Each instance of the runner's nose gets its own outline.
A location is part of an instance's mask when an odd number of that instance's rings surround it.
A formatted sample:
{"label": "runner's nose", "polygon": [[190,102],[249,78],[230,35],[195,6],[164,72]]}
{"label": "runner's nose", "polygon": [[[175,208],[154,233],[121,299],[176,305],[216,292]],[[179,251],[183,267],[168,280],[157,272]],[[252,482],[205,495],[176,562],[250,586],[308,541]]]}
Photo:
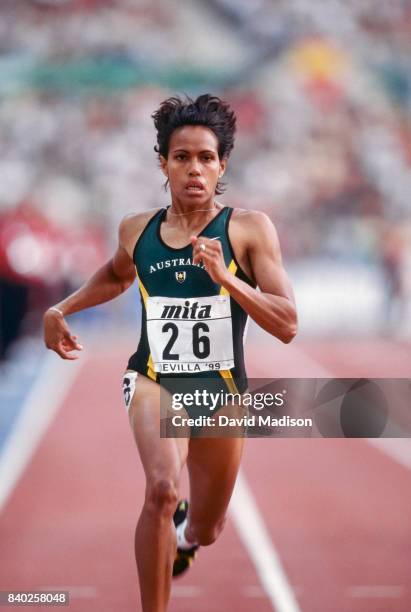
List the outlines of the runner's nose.
{"label": "runner's nose", "polygon": [[197,176],[201,173],[198,160],[196,160],[194,159],[191,163],[189,167],[189,175],[192,176]]}

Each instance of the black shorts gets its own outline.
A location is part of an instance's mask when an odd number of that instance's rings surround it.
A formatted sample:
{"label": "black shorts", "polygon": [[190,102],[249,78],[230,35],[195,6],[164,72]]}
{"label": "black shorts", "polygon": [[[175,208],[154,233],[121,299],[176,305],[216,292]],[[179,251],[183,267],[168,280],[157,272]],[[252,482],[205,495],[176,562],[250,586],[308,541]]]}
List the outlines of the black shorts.
{"label": "black shorts", "polygon": [[[178,430],[173,425],[173,416],[179,416],[177,420],[186,419],[194,419],[197,423],[190,425],[190,437],[198,436],[209,418],[213,419],[216,414],[222,407],[240,402],[241,395],[246,391],[248,384],[247,379],[233,378],[227,371],[222,373],[216,372],[202,372],[200,376],[191,374],[175,375],[160,374],[155,381],[160,387],[161,433],[162,437],[180,437],[182,429]],[[140,373],[146,376],[145,372],[129,371],[123,377],[123,390],[127,408],[129,408],[134,390],[136,379]]]}

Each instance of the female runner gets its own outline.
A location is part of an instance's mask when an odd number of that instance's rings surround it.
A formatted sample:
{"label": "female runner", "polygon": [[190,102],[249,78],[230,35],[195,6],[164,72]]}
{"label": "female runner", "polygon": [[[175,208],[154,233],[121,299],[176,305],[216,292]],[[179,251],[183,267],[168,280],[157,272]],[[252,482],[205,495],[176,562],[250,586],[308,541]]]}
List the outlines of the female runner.
{"label": "female runner", "polygon": [[[296,334],[297,318],[293,292],[282,263],[278,238],[271,220],[261,212],[223,206],[214,199],[222,190],[220,180],[225,172],[234,141],[236,117],[229,105],[217,97],[205,94],[194,100],[173,97],[164,101],[153,115],[157,136],[156,152],[171,192],[171,206],[128,216],[120,223],[118,248],[111,259],[77,291],[46,311],[44,318],[45,344],[65,359],[76,359],[82,347],[71,333],[65,319],[68,315],[115,298],[131,286],[137,275],[142,305],[141,337],[137,350],[130,358],[123,382],[129,418],[146,477],[145,499],[135,532],[135,550],[143,612],[162,612],[167,609],[172,577],[188,569],[199,546],[211,545],[221,533],[240,463],[243,437],[160,437],[160,383],[172,390],[173,377],[203,381],[219,389],[242,393],[247,386],[243,352],[243,338],[248,315],[267,332],[288,344]],[[179,481],[184,464],[188,468],[190,484],[190,502],[178,502]]]}

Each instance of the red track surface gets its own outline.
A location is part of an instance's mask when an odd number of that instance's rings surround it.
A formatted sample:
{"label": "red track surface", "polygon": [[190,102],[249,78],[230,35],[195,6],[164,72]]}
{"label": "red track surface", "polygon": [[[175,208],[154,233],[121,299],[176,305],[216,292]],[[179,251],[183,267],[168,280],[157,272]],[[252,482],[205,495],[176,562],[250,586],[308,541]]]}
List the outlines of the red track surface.
{"label": "red track surface", "polygon": [[[134,530],[144,492],[144,479],[121,398],[121,375],[126,356],[123,348],[91,354],[0,517],[1,555],[0,585],[2,590],[72,587],[71,611],[128,611],[140,609],[133,546]],[[243,470],[303,612],[408,612],[411,608],[411,525],[409,519],[411,504],[411,473],[361,440],[247,440]],[[263,612],[272,610],[272,605],[264,593],[252,564],[230,520],[221,539],[211,547],[203,549],[189,574],[175,582],[170,612],[243,611]],[[338,343],[316,342],[286,346],[270,343],[270,351],[264,346],[265,365],[248,369],[251,376],[325,376],[316,364],[320,363],[336,376],[409,376],[410,348],[385,342]],[[356,586],[392,587],[367,598]],[[249,363],[259,364],[262,347],[248,350]]]}

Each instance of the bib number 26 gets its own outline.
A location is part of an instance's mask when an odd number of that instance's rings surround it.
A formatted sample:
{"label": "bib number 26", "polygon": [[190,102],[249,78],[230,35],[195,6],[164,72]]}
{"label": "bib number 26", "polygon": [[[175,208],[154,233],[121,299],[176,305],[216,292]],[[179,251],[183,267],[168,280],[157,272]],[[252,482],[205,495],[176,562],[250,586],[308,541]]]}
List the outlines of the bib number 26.
{"label": "bib number 26", "polygon": [[[199,359],[206,359],[210,354],[210,338],[203,332],[209,332],[209,326],[205,323],[199,322],[194,324],[192,330],[192,344],[193,354]],[[163,360],[179,360],[180,356],[178,353],[172,353],[171,351],[178,337],[178,326],[172,322],[168,322],[162,326],[162,333],[167,333],[171,331],[171,335],[163,351]]]}

